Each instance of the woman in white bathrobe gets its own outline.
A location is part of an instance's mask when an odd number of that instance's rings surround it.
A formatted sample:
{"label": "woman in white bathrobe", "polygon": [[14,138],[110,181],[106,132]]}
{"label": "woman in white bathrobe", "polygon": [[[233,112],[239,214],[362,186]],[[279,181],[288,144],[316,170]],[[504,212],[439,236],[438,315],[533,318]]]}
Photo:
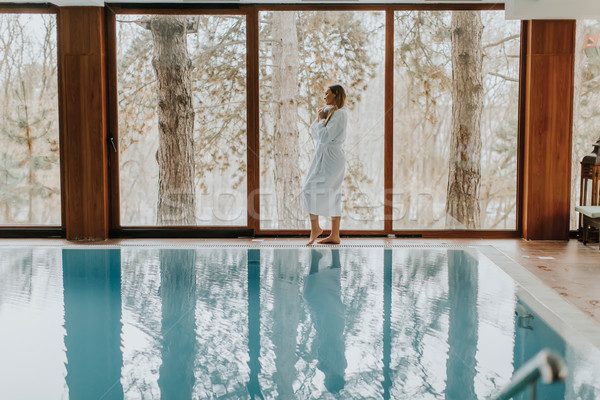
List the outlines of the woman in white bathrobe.
{"label": "woman in white bathrobe", "polygon": [[347,109],[345,108],[346,94],[342,86],[338,85],[332,85],[327,88],[324,99],[326,106],[318,110],[318,116],[311,126],[310,130],[315,142],[315,154],[308,171],[302,191],[303,199],[303,209],[310,214],[311,228],[310,240],[307,245],[312,244],[323,232],[319,224],[319,215],[331,217],[332,230],[329,236],[317,243],[323,243],[340,244],[340,238],[339,231],[341,215],[341,188],[345,171],[346,158],[342,145],[346,138],[346,130],[348,118]]}

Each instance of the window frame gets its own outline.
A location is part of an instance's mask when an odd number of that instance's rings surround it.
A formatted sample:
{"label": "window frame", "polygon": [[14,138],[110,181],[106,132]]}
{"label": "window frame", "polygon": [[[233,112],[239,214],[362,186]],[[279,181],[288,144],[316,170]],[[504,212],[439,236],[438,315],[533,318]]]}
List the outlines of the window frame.
{"label": "window frame", "polygon": [[[136,238],[140,237],[149,238],[172,237],[227,237],[252,236],[253,232],[249,227],[250,213],[247,207],[247,224],[238,226],[138,226],[134,225],[122,226],[120,222],[120,191],[119,168],[119,152],[112,149],[112,142],[117,146],[119,142],[118,117],[117,58],[117,34],[116,21],[117,15],[145,14],[150,15],[242,15],[246,17],[247,50],[248,48],[248,31],[250,27],[247,8],[234,5],[227,5],[217,8],[198,5],[176,7],[141,7],[137,5],[105,6],[105,19],[107,51],[108,56],[107,65],[107,84],[108,104],[107,111],[108,139],[111,143],[109,149],[109,170],[110,224],[109,237]],[[246,57],[247,92],[246,99],[249,106],[251,99],[249,84],[249,70],[250,66],[248,50]],[[247,142],[247,186],[250,187],[249,179],[250,163],[250,144]],[[247,130],[250,130],[250,112],[247,112]]]}
{"label": "window frame", "polygon": [[0,238],[62,238],[66,237],[65,219],[65,199],[67,195],[64,180],[64,162],[63,145],[64,141],[63,134],[62,107],[62,80],[60,56],[60,30],[59,7],[51,4],[0,4],[0,14],[45,14],[54,15],[56,19],[57,85],[58,138],[59,146],[59,160],[61,219],[60,225],[38,225],[34,224],[12,225],[4,225],[0,226]]}
{"label": "window frame", "polygon": [[259,13],[265,11],[385,11],[386,28],[385,59],[385,86],[384,101],[385,107],[384,138],[384,228],[380,230],[342,230],[342,236],[376,236],[422,238],[522,238],[523,195],[524,121],[525,70],[527,49],[527,21],[521,21],[519,73],[516,197],[516,228],[508,230],[401,230],[392,228],[393,151],[394,12],[399,11],[444,11],[467,10],[496,11],[505,9],[504,4],[490,4],[359,5],[347,4],[325,5],[244,5],[228,4],[217,7],[213,4],[154,5],[144,6],[130,4],[105,7],[105,21],[107,50],[108,136],[118,144],[118,119],[116,69],[116,18],[117,14],[210,15],[246,15],[247,109],[247,226],[120,226],[119,170],[118,154],[111,149],[109,153],[110,179],[110,237],[122,238],[127,237],[240,237],[259,236],[266,237],[307,235],[309,230],[273,229],[260,229],[259,108],[259,61],[258,57],[259,41]]}

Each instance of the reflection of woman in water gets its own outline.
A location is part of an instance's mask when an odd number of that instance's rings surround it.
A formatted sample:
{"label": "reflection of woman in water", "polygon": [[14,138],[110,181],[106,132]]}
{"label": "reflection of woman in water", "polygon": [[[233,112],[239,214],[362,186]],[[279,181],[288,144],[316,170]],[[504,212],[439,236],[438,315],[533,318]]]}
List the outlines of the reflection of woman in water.
{"label": "reflection of woman in water", "polygon": [[346,95],[344,88],[339,85],[330,85],[326,90],[324,99],[326,106],[319,109],[317,118],[309,128],[315,141],[315,153],[307,174],[302,191],[303,199],[303,210],[309,213],[311,225],[311,233],[308,245],[312,244],[323,232],[319,224],[319,215],[331,217],[331,234],[317,243],[340,244],[339,230],[341,217],[341,188],[345,171],[346,158],[342,145],[346,138],[346,129],[348,117],[345,105]]}
{"label": "reflection of woman in water", "polygon": [[347,364],[345,356],[344,328],[345,324],[344,311],[344,306],[341,299],[340,266],[339,250],[332,249],[332,266],[319,269],[319,262],[323,254],[319,251],[311,249],[311,263],[310,274],[304,279],[304,297],[310,312],[311,318],[316,331],[315,344],[317,350],[318,368],[325,374],[325,385],[328,391],[335,393],[339,392],[345,385],[344,375]]}

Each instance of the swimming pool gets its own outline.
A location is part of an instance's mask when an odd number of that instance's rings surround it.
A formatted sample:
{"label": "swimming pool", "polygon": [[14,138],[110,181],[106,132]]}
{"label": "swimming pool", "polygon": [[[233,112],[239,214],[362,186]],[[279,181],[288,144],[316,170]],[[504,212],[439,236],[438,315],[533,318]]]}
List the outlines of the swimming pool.
{"label": "swimming pool", "polygon": [[[551,347],[566,359],[570,374],[567,382],[538,387],[538,399],[600,399],[600,353],[595,344],[571,328],[568,320],[576,311],[549,290],[527,291],[523,270],[491,247],[382,246],[341,246],[308,248],[288,246],[195,246],[78,246],[19,248],[0,247],[0,399],[155,399],[244,399],[251,398],[310,399],[465,399],[486,398],[508,382],[516,368],[543,347]],[[558,304],[561,316],[539,302]],[[515,310],[534,316],[524,320]]]}

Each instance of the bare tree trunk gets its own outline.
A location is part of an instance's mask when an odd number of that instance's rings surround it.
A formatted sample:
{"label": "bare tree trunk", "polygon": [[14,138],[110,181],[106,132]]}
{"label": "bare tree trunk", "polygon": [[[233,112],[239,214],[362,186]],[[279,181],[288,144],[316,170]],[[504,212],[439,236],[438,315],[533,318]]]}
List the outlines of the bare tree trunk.
{"label": "bare tree trunk", "polygon": [[158,93],[159,147],[157,154],[159,169],[159,184],[157,225],[195,225],[195,187],[194,182],[195,168],[193,134],[194,114],[192,105],[190,72],[191,62],[187,49],[186,28],[188,18],[177,16],[158,16],[150,19],[147,24],[153,35],[154,54],[152,64],[157,78]]}
{"label": "bare tree trunk", "polygon": [[[4,91],[4,95],[2,99],[2,115],[7,116],[11,114],[10,107],[12,100],[12,94],[14,90],[12,72],[15,64],[19,65],[17,61],[16,55],[11,46],[12,43],[23,42],[16,37],[15,20],[7,20],[0,34],[0,47],[7,50],[2,52],[3,56],[0,65],[0,72],[2,72],[4,78],[3,82]],[[18,213],[18,208],[12,213],[11,201],[7,199],[4,204],[5,216],[4,223],[10,223],[15,220],[14,216]],[[8,183],[9,173],[5,172],[6,181],[5,182],[5,188],[8,188]],[[19,50],[23,53],[23,46],[15,46]],[[3,125],[8,124],[8,120],[4,119],[2,121]],[[1,128],[9,130],[8,126],[2,126]],[[7,144],[3,143],[4,147]],[[14,190],[14,187],[10,189]]]}
{"label": "bare tree trunk", "polygon": [[297,109],[299,62],[295,12],[286,11],[273,14],[272,28],[273,48],[272,52],[273,60],[272,90],[273,96],[274,136],[273,144],[275,165],[274,174],[278,220],[277,228],[286,228],[290,229],[302,227],[300,195],[301,189],[301,180],[299,168],[299,135],[297,127]]}
{"label": "bare tree trunk", "polygon": [[27,146],[27,155],[24,161],[27,165],[28,173],[27,183],[28,187],[28,222],[32,223],[34,219],[34,213],[33,200],[35,193],[35,183],[36,183],[33,159],[33,140],[29,118],[29,111],[27,101],[28,101],[27,94],[27,89],[23,80],[21,80],[22,97],[22,101],[24,112],[24,120],[22,121],[25,132],[25,142]]}
{"label": "bare tree trunk", "polygon": [[483,28],[480,11],[454,11],[452,15],[451,29],[452,37],[452,70],[453,74],[452,93],[452,129],[449,162],[449,173],[447,191],[446,210],[447,216],[446,223],[449,224],[449,217],[452,217],[469,229],[475,229],[480,227],[480,210],[478,202],[479,196],[481,169],[481,140],[480,123],[483,104],[483,82],[481,40]]}

